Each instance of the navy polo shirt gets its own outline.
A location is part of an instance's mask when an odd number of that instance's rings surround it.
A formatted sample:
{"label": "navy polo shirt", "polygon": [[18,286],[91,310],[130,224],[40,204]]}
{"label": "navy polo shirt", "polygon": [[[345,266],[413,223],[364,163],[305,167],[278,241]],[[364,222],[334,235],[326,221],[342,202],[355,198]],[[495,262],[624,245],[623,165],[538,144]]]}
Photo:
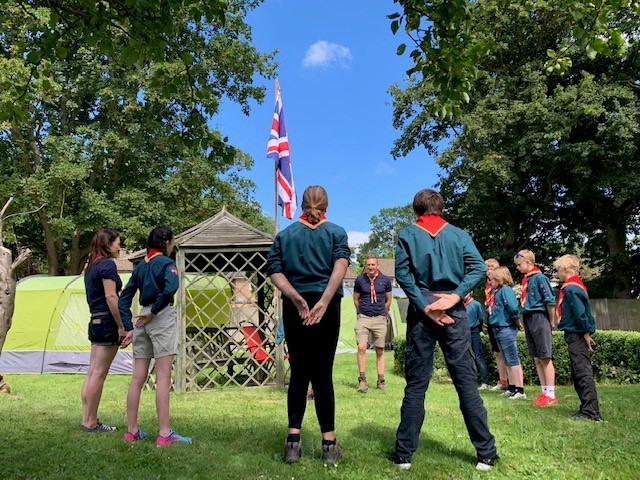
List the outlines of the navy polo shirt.
{"label": "navy polo shirt", "polygon": [[109,258],[103,258],[90,267],[84,274],[85,289],[87,302],[91,313],[108,312],[109,308],[106,299],[104,287],[103,283],[103,279],[113,280],[116,285],[116,292],[119,293],[122,288],[122,281],[117,273],[117,269],[114,261]]}
{"label": "navy polo shirt", "polygon": [[386,293],[391,292],[392,290],[390,278],[380,272],[374,280],[374,288],[376,295],[376,303],[372,302],[370,283],[370,279],[365,272],[356,277],[354,285],[354,292],[359,293],[360,295],[358,313],[368,316],[377,316],[386,314],[385,303]]}

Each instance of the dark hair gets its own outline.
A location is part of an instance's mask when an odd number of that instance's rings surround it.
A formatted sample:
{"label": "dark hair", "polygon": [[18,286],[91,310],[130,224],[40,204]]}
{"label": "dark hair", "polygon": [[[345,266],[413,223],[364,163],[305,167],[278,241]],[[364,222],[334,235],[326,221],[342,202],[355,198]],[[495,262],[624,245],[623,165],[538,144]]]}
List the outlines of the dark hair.
{"label": "dark hair", "polygon": [[158,226],[153,229],[150,233],[147,240],[147,253],[152,249],[162,250],[165,255],[167,254],[167,244],[170,243],[174,236],[173,232],[170,228],[162,226]]}
{"label": "dark hair", "polygon": [[304,213],[306,214],[309,222],[314,225],[320,222],[323,213],[325,213],[328,207],[328,195],[323,187],[317,185],[315,186],[310,186],[306,188],[303,194],[302,208]]}
{"label": "dark hair", "polygon": [[423,189],[414,195],[413,206],[414,213],[418,216],[421,216],[427,214],[433,214],[441,216],[443,215],[444,201],[441,195],[436,191],[429,189]]}
{"label": "dark hair", "polygon": [[91,250],[86,270],[88,271],[95,263],[104,258],[111,258],[111,253],[109,248],[114,241],[120,236],[117,231],[110,229],[101,229],[96,232],[93,237],[91,243]]}

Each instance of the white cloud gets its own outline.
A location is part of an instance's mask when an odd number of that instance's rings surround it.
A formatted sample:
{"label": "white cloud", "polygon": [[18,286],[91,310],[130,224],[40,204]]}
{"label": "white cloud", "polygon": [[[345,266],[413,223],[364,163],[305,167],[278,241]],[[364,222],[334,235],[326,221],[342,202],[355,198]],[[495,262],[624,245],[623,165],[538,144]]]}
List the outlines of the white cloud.
{"label": "white cloud", "polygon": [[302,61],[303,67],[320,67],[325,68],[337,65],[347,69],[353,58],[349,48],[341,45],[332,43],[322,40],[313,44],[308,48]]}
{"label": "white cloud", "polygon": [[355,248],[367,242],[371,233],[372,232],[366,232],[350,231],[347,232],[348,238],[348,243],[350,247]]}

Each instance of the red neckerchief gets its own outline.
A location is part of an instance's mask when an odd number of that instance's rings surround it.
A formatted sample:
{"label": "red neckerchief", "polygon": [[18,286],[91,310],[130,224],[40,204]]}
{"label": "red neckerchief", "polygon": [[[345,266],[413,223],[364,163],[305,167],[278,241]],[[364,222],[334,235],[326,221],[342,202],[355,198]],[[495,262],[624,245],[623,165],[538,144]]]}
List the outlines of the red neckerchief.
{"label": "red neckerchief", "polygon": [[150,249],[144,259],[147,263],[153,258],[159,255],[163,255],[165,253],[161,250],[157,249]]}
{"label": "red neckerchief", "polygon": [[521,307],[525,307],[524,306],[526,302],[527,286],[530,275],[531,276],[537,273],[541,273],[540,269],[538,267],[534,266],[524,277],[521,283],[522,286],[521,297],[520,301]]}
{"label": "red neckerchief", "polygon": [[437,215],[433,214],[426,214],[419,217],[415,223],[418,227],[423,229],[433,237],[437,236],[440,232],[448,223],[448,222],[441,217]]}
{"label": "red neckerchief", "polygon": [[367,275],[370,281],[370,291],[371,303],[377,303],[377,296],[375,290],[374,281],[377,277],[379,275],[379,271],[378,271],[373,278]]}
{"label": "red neckerchief", "polygon": [[493,289],[492,289],[491,293],[489,297],[488,310],[489,315],[491,315],[493,311],[494,301],[495,303],[495,297],[498,292],[502,287],[503,286],[499,286]]}
{"label": "red neckerchief", "polygon": [[565,294],[564,290],[567,286],[571,285],[575,285],[582,289],[587,294],[587,289],[579,276],[575,274],[575,276],[570,277],[565,281],[561,287],[558,302],[556,309],[556,317],[558,322],[560,322],[562,314],[562,305]]}
{"label": "red neckerchief", "polygon": [[484,291],[485,295],[484,306],[488,306],[490,299],[492,287],[491,282],[487,280],[485,284],[485,286]]}
{"label": "red neckerchief", "polygon": [[324,213],[321,213],[320,220],[319,222],[315,224],[311,224],[308,220],[308,218],[307,214],[303,214],[299,217],[299,221],[311,228],[314,229],[319,225],[327,220]]}

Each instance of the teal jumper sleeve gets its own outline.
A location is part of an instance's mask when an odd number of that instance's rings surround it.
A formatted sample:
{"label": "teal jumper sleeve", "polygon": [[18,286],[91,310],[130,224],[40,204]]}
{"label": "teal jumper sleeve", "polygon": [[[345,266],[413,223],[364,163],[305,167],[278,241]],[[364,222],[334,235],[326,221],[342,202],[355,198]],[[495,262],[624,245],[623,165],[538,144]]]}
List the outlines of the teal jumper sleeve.
{"label": "teal jumper sleeve", "polygon": [[133,299],[137,291],[136,278],[136,270],[134,269],[131,276],[120,297],[118,305],[122,322],[127,332],[133,329],[131,306],[132,306]]}
{"label": "teal jumper sleeve", "polygon": [[170,304],[179,286],[179,280],[178,271],[174,262],[165,264],[163,272],[163,281],[164,285],[161,293],[157,295],[157,296],[151,307],[151,312],[155,315],[159,313],[163,309]]}

